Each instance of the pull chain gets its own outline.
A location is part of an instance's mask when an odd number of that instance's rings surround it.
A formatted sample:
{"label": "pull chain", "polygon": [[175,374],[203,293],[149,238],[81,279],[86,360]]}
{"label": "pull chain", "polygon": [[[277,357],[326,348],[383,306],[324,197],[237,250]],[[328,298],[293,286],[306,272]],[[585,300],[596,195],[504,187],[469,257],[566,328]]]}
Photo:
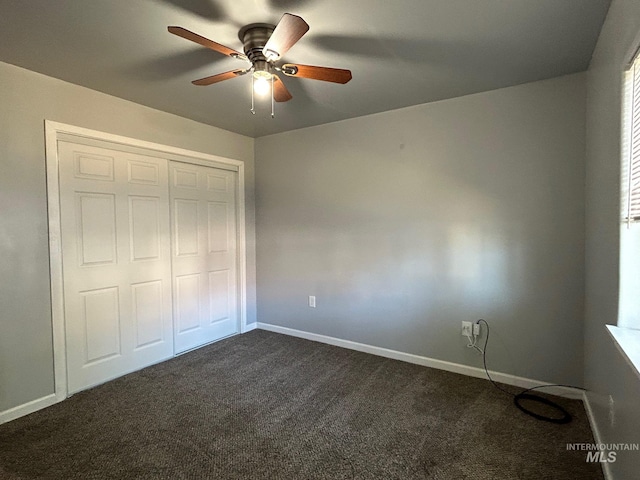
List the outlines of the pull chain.
{"label": "pull chain", "polygon": [[275,117],[274,112],[274,75],[272,75],[271,78],[271,118],[273,118]]}
{"label": "pull chain", "polygon": [[252,79],[250,83],[251,91],[251,112],[254,116],[256,114],[255,110],[254,97],[254,84],[255,80],[252,75],[251,79]]}

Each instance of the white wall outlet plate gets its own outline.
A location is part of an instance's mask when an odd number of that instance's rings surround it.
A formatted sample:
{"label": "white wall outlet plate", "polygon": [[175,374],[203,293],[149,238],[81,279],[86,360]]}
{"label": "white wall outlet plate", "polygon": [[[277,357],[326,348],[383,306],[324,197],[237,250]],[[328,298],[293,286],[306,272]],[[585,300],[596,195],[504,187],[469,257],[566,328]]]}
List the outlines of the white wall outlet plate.
{"label": "white wall outlet plate", "polygon": [[314,308],[316,307],[316,297],[314,296],[309,296],[309,307]]}
{"label": "white wall outlet plate", "polygon": [[472,322],[466,321],[462,321],[462,324],[461,335],[466,336],[471,336],[472,334]]}

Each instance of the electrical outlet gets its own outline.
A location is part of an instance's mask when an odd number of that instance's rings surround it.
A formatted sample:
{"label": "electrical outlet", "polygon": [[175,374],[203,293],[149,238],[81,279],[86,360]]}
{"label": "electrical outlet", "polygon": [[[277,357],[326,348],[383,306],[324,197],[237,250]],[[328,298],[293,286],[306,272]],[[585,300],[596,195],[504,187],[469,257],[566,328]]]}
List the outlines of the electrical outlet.
{"label": "electrical outlet", "polygon": [[474,323],[473,326],[473,335],[476,336],[480,335],[481,332],[480,323]]}
{"label": "electrical outlet", "polygon": [[309,296],[309,307],[314,308],[316,307],[316,297],[314,296]]}
{"label": "electrical outlet", "polygon": [[462,321],[462,324],[461,335],[466,336],[471,336],[472,334],[472,322],[466,321]]}

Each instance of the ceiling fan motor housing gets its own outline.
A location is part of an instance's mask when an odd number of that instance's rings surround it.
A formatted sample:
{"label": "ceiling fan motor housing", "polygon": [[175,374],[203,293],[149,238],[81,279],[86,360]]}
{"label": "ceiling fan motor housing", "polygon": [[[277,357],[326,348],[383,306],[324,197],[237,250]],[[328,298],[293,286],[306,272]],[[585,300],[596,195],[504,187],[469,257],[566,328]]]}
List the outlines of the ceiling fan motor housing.
{"label": "ceiling fan motor housing", "polygon": [[271,71],[271,66],[266,57],[263,51],[264,47],[274,31],[275,26],[270,24],[251,24],[242,28],[239,33],[239,37],[243,44],[245,54],[252,63],[256,71]]}

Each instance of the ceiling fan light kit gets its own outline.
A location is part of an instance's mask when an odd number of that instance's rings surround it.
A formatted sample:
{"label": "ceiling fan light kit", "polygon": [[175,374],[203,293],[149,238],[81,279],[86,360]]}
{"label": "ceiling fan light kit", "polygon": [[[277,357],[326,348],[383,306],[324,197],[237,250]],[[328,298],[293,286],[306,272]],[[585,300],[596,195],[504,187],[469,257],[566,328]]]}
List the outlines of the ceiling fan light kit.
{"label": "ceiling fan light kit", "polygon": [[210,85],[252,72],[251,93],[251,112],[255,114],[254,94],[264,95],[271,91],[271,116],[274,117],[274,102],[285,102],[293,98],[277,73],[278,71],[289,77],[305,78],[344,84],[351,80],[352,76],[350,70],[314,66],[276,63],[309,29],[309,25],[300,17],[286,12],[277,25],[257,23],[247,25],[240,29],[238,36],[243,45],[244,54],[178,26],[168,26],[168,32],[194,42],[225,55],[251,64],[248,68],[229,71],[193,81],[194,85],[203,86]]}

